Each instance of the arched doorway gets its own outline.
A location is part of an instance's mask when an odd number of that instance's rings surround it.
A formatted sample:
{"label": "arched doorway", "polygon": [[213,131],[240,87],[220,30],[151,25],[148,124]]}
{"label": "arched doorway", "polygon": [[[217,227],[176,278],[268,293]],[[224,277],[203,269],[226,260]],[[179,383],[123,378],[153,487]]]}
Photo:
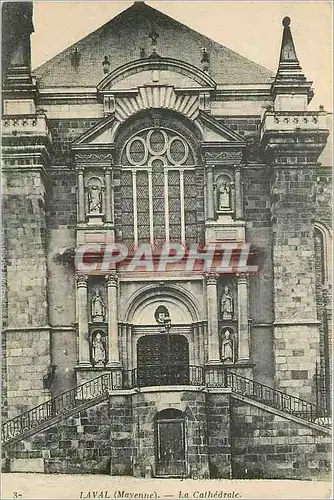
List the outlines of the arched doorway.
{"label": "arched doorway", "polygon": [[157,413],[155,420],[156,452],[156,476],[176,476],[178,477],[186,475],[186,431],[184,415],[181,411],[174,409],[167,409]]}
{"label": "arched doorway", "polygon": [[137,345],[137,380],[138,386],[149,386],[156,385],[160,386],[167,385],[180,385],[189,383],[189,348],[187,338],[181,335],[158,334],[156,335],[147,335],[139,338]]}

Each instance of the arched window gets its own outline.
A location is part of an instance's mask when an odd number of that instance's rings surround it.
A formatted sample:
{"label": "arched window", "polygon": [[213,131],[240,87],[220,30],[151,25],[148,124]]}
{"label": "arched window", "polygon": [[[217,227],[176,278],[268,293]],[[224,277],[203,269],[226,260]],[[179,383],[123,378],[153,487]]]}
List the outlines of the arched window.
{"label": "arched window", "polygon": [[321,276],[322,283],[326,284],[331,281],[331,273],[332,261],[331,257],[332,239],[329,231],[324,225],[319,223],[315,223],[314,228],[314,235],[315,253],[316,265],[318,262],[318,271]]}
{"label": "arched window", "polygon": [[122,168],[121,181],[122,239],[128,244],[150,243],[154,245],[160,245],[167,241],[184,243],[197,242],[197,207],[198,201],[195,162],[195,156],[188,141],[177,132],[168,128],[152,127],[139,131],[126,141],[120,156]]}

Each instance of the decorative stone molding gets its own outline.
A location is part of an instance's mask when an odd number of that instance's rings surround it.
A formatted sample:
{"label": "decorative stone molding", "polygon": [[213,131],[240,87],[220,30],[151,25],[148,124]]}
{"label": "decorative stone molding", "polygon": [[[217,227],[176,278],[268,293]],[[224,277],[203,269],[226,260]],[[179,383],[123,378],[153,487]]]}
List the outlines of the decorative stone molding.
{"label": "decorative stone molding", "polygon": [[100,93],[114,87],[117,83],[131,75],[134,74],[149,70],[163,70],[172,71],[187,76],[198,83],[202,87],[208,88],[213,90],[216,86],[215,82],[207,73],[192,65],[183,61],[178,60],[171,58],[166,58],[165,57],[158,59],[141,59],[130,62],[117,68],[111,72],[98,84],[97,89]]}
{"label": "decorative stone molding", "polygon": [[110,153],[106,153],[100,152],[102,153],[75,153],[75,161],[78,162],[84,162],[88,163],[101,162],[112,161],[112,154]]}
{"label": "decorative stone molding", "polygon": [[204,156],[206,161],[234,161],[240,159],[241,161],[242,157],[242,151],[233,151],[221,150],[219,151],[206,151],[204,152]]}
{"label": "decorative stone molding", "polygon": [[139,87],[137,93],[122,97],[116,96],[114,106],[115,116],[118,121],[122,123],[126,121],[131,116],[139,111],[156,108],[173,110],[178,112],[193,120],[198,116],[199,110],[199,100],[198,95],[189,95],[176,93],[174,87],[170,86],[149,86],[145,87]]}

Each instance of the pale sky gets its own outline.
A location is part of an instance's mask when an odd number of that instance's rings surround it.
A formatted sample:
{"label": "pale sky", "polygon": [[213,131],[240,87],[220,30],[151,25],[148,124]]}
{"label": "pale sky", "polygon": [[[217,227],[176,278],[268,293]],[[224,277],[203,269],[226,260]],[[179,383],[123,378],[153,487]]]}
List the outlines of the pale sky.
{"label": "pale sky", "polygon": [[[253,61],[276,72],[282,35],[282,18],[288,15],[291,19],[291,28],[299,61],[308,80],[313,81],[315,95],[309,109],[318,109],[319,104],[323,104],[328,112],[332,110],[332,27],[333,5],[331,0],[295,1],[215,1],[147,1],[146,3]],[[35,68],[110,20],[133,3],[128,1],[94,1],[85,2],[77,1],[70,2],[66,1],[51,2],[47,1],[34,1],[34,22],[35,32],[32,36],[32,64]]]}

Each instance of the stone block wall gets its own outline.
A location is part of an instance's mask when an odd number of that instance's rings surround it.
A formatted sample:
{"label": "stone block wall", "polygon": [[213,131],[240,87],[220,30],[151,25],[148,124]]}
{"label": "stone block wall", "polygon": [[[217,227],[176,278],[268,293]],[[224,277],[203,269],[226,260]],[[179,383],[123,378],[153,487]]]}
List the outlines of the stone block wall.
{"label": "stone block wall", "polygon": [[7,471],[24,472],[125,475],[143,477],[155,474],[156,447],[155,418],[158,412],[167,409],[181,410],[185,418],[187,466],[186,476],[196,479],[234,478],[301,479],[329,479],[331,463],[331,437],[313,429],[307,424],[300,424],[257,406],[248,404],[226,393],[171,390],[167,392],[115,393],[110,396],[109,401],[104,401],[22,441],[3,451],[4,462],[7,466]]}
{"label": "stone block wall", "polygon": [[255,366],[253,372],[254,380],[270,386],[274,386],[275,371],[273,351],[273,279],[270,218],[270,184],[268,176],[268,166],[263,164],[257,164],[249,163],[243,171],[243,183],[244,215],[246,222],[246,241],[256,248],[258,253],[259,274],[249,277],[249,316],[251,320],[251,343],[250,347],[251,359]]}
{"label": "stone block wall", "polygon": [[134,447],[133,440],[132,400],[132,395],[111,395],[110,400],[110,435],[111,457],[111,469],[110,473],[113,475],[132,475]]}
{"label": "stone block wall", "polygon": [[77,213],[76,190],[76,175],[75,170],[64,166],[53,166],[51,172],[52,187],[48,203],[47,219],[48,231],[48,250],[47,254],[48,274],[48,295],[50,323],[52,327],[51,342],[51,355],[52,363],[55,367],[55,375],[52,385],[52,396],[76,386],[76,381],[74,369],[77,363],[77,343],[76,326],[75,271],[73,258],[76,245],[76,225]]}
{"label": "stone block wall", "polygon": [[43,377],[47,372],[50,362],[50,338],[48,308],[46,246],[46,193],[42,173],[37,168],[32,171],[18,167],[9,173],[4,171],[3,180],[3,229],[6,243],[5,268],[7,284],[6,305],[7,324],[4,332],[6,347],[6,373],[5,378],[7,386],[8,419],[48,399],[50,394],[43,386]]}
{"label": "stone block wall", "polygon": [[332,223],[332,174],[331,168],[327,167],[316,167],[313,172],[313,181],[315,188],[315,208],[316,220],[330,227],[331,227]]}
{"label": "stone block wall", "polygon": [[7,250],[7,260],[6,265],[7,279],[8,327],[27,327],[44,326],[48,325],[47,294],[46,247],[46,221],[45,217],[46,207],[46,194],[40,171],[33,172],[16,170],[10,173],[4,172],[3,179],[3,210],[4,216],[3,221]]}
{"label": "stone block wall", "polygon": [[315,363],[319,358],[319,326],[316,311],[315,268],[313,232],[313,222],[314,210],[312,199],[314,192],[311,169],[305,166],[296,168],[280,167],[275,167],[272,178],[272,203],[271,207],[274,283],[274,309],[275,313],[274,332],[274,346],[277,388],[281,388],[300,397],[311,401],[315,399],[315,385],[313,380],[315,369]]}
{"label": "stone block wall", "polygon": [[29,462],[31,467],[29,472],[34,472],[34,462],[30,459],[43,459],[44,465],[44,473],[101,474],[108,474],[110,470],[110,435],[109,402],[103,402],[82,412],[75,416],[65,419],[52,427],[34,435],[24,441],[13,445],[9,453],[11,461],[17,467],[15,460],[20,459],[24,461],[24,466],[29,469]]}
{"label": "stone block wall", "polygon": [[210,479],[219,478],[231,478],[231,439],[230,416],[230,394],[209,394],[207,396],[206,412],[207,416],[208,444],[208,450],[210,474]]}
{"label": "stone block wall", "polygon": [[231,411],[232,459],[232,468],[233,478],[299,479],[325,479],[329,480],[331,463],[331,437],[317,432],[306,425],[304,426],[264,410],[232,398]]}
{"label": "stone block wall", "polygon": [[72,165],[72,158],[70,148],[70,144],[86,131],[93,127],[100,119],[92,119],[78,118],[68,119],[62,118],[64,119],[49,119],[48,122],[53,141],[54,153],[52,160],[53,165]]}
{"label": "stone block wall", "polygon": [[50,353],[50,329],[26,329],[22,331],[11,330],[6,332],[7,372],[7,379],[8,387],[7,391],[8,405],[8,418],[10,419],[42,403],[50,398],[50,391],[44,386],[43,377],[46,375],[51,362]]}
{"label": "stone block wall", "polygon": [[155,473],[155,457],[156,453],[154,417],[159,412],[165,409],[171,408],[182,411],[185,417],[186,424],[187,459],[189,468],[188,473],[191,477],[198,478],[208,477],[209,473],[207,451],[206,422],[205,409],[206,405],[205,400],[205,394],[192,391],[186,391],[178,392],[170,390],[168,392],[150,393],[138,393],[133,396],[133,445],[134,449],[133,466],[133,476],[145,476],[146,468],[150,468],[154,476]]}

